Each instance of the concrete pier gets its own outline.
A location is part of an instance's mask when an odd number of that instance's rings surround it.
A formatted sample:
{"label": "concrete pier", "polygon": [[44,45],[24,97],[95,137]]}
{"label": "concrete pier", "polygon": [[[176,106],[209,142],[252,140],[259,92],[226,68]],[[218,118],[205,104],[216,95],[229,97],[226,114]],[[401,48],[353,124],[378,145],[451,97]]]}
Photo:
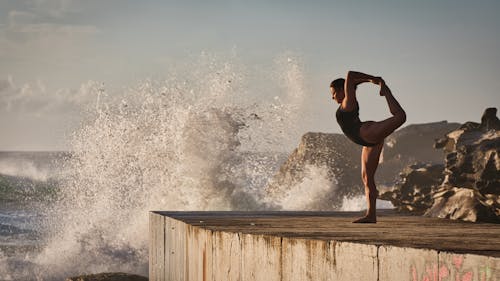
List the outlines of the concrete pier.
{"label": "concrete pier", "polygon": [[250,280],[272,281],[277,280],[306,280],[417,281],[500,281],[500,224],[471,223],[413,216],[403,216],[389,212],[379,214],[378,224],[354,224],[350,222],[360,213],[332,212],[150,212],[150,245],[149,280],[197,281]]}

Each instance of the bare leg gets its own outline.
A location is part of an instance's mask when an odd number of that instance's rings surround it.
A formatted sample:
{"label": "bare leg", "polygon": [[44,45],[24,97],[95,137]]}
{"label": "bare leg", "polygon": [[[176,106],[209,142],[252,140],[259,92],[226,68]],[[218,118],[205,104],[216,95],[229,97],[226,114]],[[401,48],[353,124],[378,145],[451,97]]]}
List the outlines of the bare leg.
{"label": "bare leg", "polygon": [[393,116],[389,118],[382,121],[376,122],[366,122],[361,126],[360,131],[360,136],[366,141],[370,143],[378,143],[383,142],[383,140],[398,128],[406,121],[406,113],[392,94],[390,90],[387,86],[383,86],[381,93],[385,97],[390,111]]}
{"label": "bare leg", "polygon": [[367,211],[366,216],[355,221],[352,223],[376,223],[376,201],[378,194],[376,187],[374,178],[377,167],[378,167],[379,159],[383,146],[383,141],[375,146],[371,147],[363,147],[362,152],[361,160],[362,164],[362,177],[365,188],[365,193],[367,201]]}

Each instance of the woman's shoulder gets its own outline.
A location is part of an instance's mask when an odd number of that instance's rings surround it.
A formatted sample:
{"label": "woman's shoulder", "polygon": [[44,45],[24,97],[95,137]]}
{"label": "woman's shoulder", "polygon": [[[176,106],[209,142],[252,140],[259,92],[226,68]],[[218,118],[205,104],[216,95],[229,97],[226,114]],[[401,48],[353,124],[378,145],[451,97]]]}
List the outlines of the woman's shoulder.
{"label": "woman's shoulder", "polygon": [[359,105],[357,101],[356,102],[353,106],[354,107],[348,108],[348,106],[341,104],[337,110],[337,112],[346,113],[354,113],[359,111]]}

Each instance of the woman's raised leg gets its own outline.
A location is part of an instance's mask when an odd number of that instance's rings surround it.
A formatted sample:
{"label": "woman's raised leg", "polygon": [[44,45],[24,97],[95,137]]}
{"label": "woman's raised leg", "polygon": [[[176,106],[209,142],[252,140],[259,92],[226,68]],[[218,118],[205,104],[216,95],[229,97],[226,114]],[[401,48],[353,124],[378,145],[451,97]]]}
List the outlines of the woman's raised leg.
{"label": "woman's raised leg", "polygon": [[392,94],[389,88],[384,84],[381,89],[381,95],[385,96],[390,111],[393,116],[389,118],[382,121],[376,122],[366,122],[361,126],[360,131],[360,135],[362,139],[369,143],[378,143],[383,142],[383,140],[398,128],[406,121],[406,113]]}

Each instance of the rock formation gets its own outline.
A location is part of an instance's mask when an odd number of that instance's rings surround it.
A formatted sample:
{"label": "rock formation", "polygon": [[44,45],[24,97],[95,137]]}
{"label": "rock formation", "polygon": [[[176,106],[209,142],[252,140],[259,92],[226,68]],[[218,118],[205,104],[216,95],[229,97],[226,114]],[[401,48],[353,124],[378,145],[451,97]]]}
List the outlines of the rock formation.
{"label": "rock formation", "polygon": [[443,148],[446,154],[445,159],[444,181],[440,189],[434,193],[434,203],[425,215],[472,221],[500,221],[500,122],[496,115],[496,108],[488,108],[484,113],[480,123],[470,122],[465,123],[458,129],[449,133],[443,138],[437,141],[435,145],[436,148]]}
{"label": "rock formation", "polygon": [[435,202],[432,196],[440,187],[444,177],[443,173],[444,165],[440,164],[415,164],[409,166],[401,172],[401,177],[402,181],[396,184],[394,188],[381,194],[379,199],[391,201],[395,208],[395,209],[401,212],[411,212],[419,215],[424,214],[431,205]]}
{"label": "rock formation", "polygon": [[400,179],[400,172],[408,166],[421,163],[432,164],[444,164],[443,153],[433,148],[434,142],[446,134],[458,128],[461,124],[457,123],[450,123],[446,121],[420,124],[412,124],[398,130],[386,138],[384,149],[382,153],[383,162],[379,167],[377,171],[377,181],[382,184],[391,185]]}
{"label": "rock formation", "polygon": [[428,216],[463,220],[468,221],[500,222],[500,122],[496,116],[496,108],[487,108],[483,115],[481,123],[467,122],[435,142],[435,148],[444,148],[444,167],[440,165],[417,165],[408,167],[401,175],[402,183],[396,185],[394,189],[381,194],[381,199],[390,200],[398,211],[409,211],[416,214],[424,214]]}

